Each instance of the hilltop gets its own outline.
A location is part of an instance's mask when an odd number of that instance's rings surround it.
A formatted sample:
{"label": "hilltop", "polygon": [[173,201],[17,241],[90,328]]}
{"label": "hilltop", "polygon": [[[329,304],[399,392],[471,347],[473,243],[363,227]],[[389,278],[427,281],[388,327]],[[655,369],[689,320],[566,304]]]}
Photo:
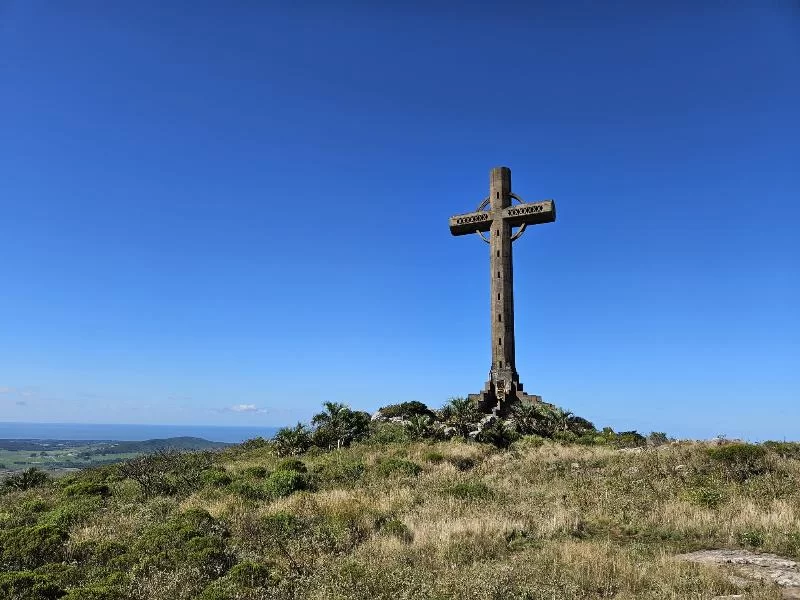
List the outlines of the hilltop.
{"label": "hilltop", "polygon": [[[284,429],[272,440],[256,439],[220,450],[185,453],[163,451],[116,465],[88,469],[53,481],[35,469],[5,480],[0,498],[0,596],[14,599],[249,600],[302,598],[323,599],[502,599],[701,598],[740,593],[749,598],[780,598],[779,590],[769,584],[730,579],[722,569],[676,559],[680,553],[713,548],[736,548],[800,558],[800,444],[787,443],[669,442],[661,437],[609,432],[521,434],[492,443],[457,434],[448,440],[431,433],[443,413],[435,411],[423,433],[408,414],[369,419],[340,405],[331,405],[308,425]],[[355,440],[348,436],[363,426]]]}

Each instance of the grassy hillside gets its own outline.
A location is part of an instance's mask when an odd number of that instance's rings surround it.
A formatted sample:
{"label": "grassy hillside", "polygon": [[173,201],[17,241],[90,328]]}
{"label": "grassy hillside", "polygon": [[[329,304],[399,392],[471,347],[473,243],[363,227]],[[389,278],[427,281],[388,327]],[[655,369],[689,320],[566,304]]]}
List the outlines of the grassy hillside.
{"label": "grassy hillside", "polygon": [[800,558],[800,447],[791,443],[766,445],[676,443],[630,450],[606,444],[582,445],[522,435],[507,448],[458,438],[447,441],[407,439],[400,425],[372,425],[370,437],[333,451],[314,447],[295,457],[279,457],[281,446],[258,439],[217,452],[182,454],[163,452],[120,465],[91,469],[53,481],[35,472],[19,475],[0,498],[0,597],[15,599],[255,600],[260,599],[486,599],[708,598],[742,592],[749,598],[779,598],[772,587],[737,588],[714,569],[673,559],[677,552],[706,548],[751,548]]}

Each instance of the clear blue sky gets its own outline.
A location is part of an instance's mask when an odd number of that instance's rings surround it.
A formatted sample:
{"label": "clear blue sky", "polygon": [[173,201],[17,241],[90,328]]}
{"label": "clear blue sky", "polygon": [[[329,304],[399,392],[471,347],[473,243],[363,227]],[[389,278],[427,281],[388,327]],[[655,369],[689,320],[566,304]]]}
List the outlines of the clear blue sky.
{"label": "clear blue sky", "polygon": [[800,10],[794,2],[505,2],[491,3],[399,2],[205,2],[0,0],[0,420],[275,425],[306,419],[327,399],[365,409],[416,398],[433,406],[482,388],[490,364],[488,247],[475,237],[451,238],[446,223],[450,214],[472,211],[486,194],[491,166],[511,166],[514,190],[526,200],[556,198],[559,221],[530,229],[515,245],[518,368],[526,389],[601,424],[683,436],[800,437]]}

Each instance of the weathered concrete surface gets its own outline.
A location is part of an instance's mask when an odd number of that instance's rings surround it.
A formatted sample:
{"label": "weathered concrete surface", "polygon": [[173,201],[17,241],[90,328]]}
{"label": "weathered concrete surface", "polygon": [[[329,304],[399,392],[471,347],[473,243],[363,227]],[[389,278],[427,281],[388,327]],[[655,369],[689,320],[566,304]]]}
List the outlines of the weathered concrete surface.
{"label": "weathered concrete surface", "polygon": [[800,567],[796,561],[780,557],[773,554],[758,554],[745,550],[703,550],[676,556],[680,559],[699,563],[719,565],[728,570],[729,576],[734,583],[744,585],[754,580],[774,583],[780,586],[784,599],[800,599]]}

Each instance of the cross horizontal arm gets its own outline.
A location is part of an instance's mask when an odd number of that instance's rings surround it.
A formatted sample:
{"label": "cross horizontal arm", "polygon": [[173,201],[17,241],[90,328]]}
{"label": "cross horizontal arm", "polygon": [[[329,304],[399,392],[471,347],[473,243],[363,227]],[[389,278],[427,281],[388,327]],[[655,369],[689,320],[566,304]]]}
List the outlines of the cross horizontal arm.
{"label": "cross horizontal arm", "polygon": [[452,235],[457,236],[462,235],[471,234],[477,231],[489,231],[492,223],[492,218],[491,213],[484,211],[470,213],[452,216],[449,220],[449,227]]}
{"label": "cross horizontal arm", "polygon": [[502,213],[502,217],[504,221],[509,223],[513,226],[547,223],[556,221],[556,212],[555,203],[552,199],[538,202],[532,203],[522,203],[503,209]]}

